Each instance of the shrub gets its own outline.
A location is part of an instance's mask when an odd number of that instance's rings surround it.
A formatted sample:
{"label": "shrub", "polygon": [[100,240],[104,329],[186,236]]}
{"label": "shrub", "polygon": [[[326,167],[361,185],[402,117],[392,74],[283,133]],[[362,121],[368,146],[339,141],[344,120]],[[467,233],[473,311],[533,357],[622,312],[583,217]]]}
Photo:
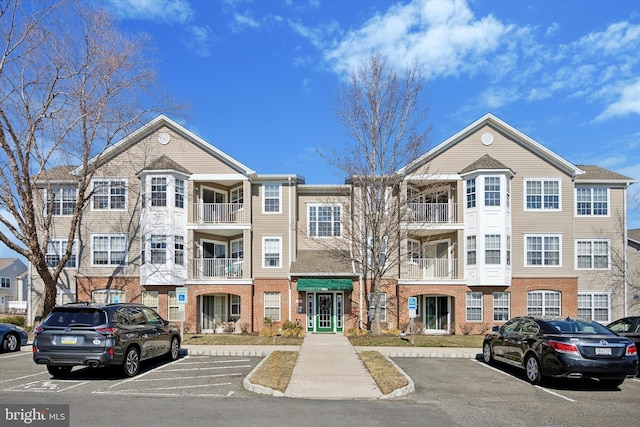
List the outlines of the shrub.
{"label": "shrub", "polygon": [[287,337],[303,337],[305,334],[304,328],[299,321],[293,322],[288,320],[283,323],[282,328],[282,336]]}
{"label": "shrub", "polygon": [[3,318],[2,317],[2,322],[5,323],[11,324],[25,328],[26,326],[26,318],[22,316],[14,315],[12,316],[7,316]]}
{"label": "shrub", "polygon": [[264,324],[265,324],[264,328],[260,331],[259,335],[263,337],[272,337],[277,336],[280,332],[279,326],[278,324],[273,322],[271,318],[265,316],[264,320]]}
{"label": "shrub", "polygon": [[361,336],[368,335],[369,332],[367,330],[354,327],[350,328],[345,331],[344,330],[344,335],[347,337]]}
{"label": "shrub", "polygon": [[400,331],[397,329],[384,329],[381,331],[382,335],[395,336],[400,336]]}

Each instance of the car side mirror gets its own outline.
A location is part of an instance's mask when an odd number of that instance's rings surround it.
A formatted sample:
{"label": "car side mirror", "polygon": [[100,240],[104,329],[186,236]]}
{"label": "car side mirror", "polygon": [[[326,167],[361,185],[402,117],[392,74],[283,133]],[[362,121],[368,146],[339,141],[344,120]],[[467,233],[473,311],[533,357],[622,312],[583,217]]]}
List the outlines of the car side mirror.
{"label": "car side mirror", "polygon": [[498,332],[499,330],[499,326],[493,326],[492,328],[492,332]]}

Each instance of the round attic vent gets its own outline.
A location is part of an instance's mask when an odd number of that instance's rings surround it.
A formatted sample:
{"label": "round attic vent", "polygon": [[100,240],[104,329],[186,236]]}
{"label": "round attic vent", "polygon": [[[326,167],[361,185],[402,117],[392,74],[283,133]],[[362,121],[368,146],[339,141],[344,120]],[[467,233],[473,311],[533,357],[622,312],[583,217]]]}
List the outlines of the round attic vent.
{"label": "round attic vent", "polygon": [[494,139],[493,135],[491,133],[487,132],[482,134],[481,139],[482,144],[487,146],[493,143]]}
{"label": "round attic vent", "polygon": [[163,145],[164,145],[168,144],[170,140],[170,136],[168,133],[162,132],[158,134],[158,142]]}

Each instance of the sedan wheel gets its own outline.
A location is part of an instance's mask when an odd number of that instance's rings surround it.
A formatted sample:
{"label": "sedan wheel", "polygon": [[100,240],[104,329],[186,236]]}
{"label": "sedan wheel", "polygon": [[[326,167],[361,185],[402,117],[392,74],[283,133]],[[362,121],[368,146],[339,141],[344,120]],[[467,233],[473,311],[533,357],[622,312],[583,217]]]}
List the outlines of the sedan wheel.
{"label": "sedan wheel", "polygon": [[527,379],[531,384],[536,385],[540,384],[542,379],[542,374],[540,369],[540,365],[538,359],[534,356],[528,356],[525,361],[525,366]]}
{"label": "sedan wheel", "polygon": [[18,338],[15,334],[11,333],[10,333],[5,336],[2,345],[3,350],[9,352],[13,352],[18,350],[20,346],[19,347],[19,342]]}
{"label": "sedan wheel", "polygon": [[125,360],[123,366],[123,371],[126,377],[133,377],[138,373],[140,366],[140,361],[139,354],[138,350],[134,347],[130,347],[127,351],[125,356]]}
{"label": "sedan wheel", "polygon": [[485,363],[489,364],[493,362],[493,357],[491,347],[489,343],[485,342],[483,345],[483,359]]}
{"label": "sedan wheel", "polygon": [[170,350],[168,354],[171,361],[173,361],[177,360],[179,355],[180,345],[179,338],[177,337],[173,337],[171,341],[171,343]]}

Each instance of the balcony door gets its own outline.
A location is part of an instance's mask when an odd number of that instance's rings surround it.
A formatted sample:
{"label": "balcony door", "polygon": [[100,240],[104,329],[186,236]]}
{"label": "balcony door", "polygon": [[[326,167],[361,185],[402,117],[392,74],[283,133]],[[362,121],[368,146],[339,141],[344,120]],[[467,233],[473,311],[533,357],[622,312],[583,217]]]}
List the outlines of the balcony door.
{"label": "balcony door", "polygon": [[205,222],[216,222],[220,221],[220,216],[222,215],[222,211],[224,207],[222,204],[225,204],[227,200],[227,194],[211,188],[208,188],[203,186],[201,191],[202,207],[202,217]]}
{"label": "balcony door", "polygon": [[425,308],[424,313],[424,321],[426,333],[448,333],[451,308],[451,298],[447,296],[425,296],[424,305]]}
{"label": "balcony door", "polygon": [[224,277],[227,260],[227,246],[224,242],[208,241],[203,240],[201,243],[202,253],[203,277]]}
{"label": "balcony door", "polygon": [[442,240],[444,241],[427,242],[424,247],[424,256],[426,260],[425,269],[426,267],[426,278],[449,278],[451,269],[449,251],[450,253],[450,240]]}

